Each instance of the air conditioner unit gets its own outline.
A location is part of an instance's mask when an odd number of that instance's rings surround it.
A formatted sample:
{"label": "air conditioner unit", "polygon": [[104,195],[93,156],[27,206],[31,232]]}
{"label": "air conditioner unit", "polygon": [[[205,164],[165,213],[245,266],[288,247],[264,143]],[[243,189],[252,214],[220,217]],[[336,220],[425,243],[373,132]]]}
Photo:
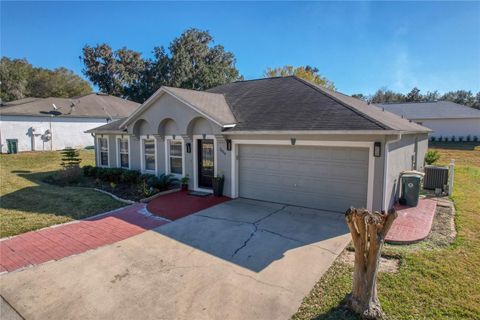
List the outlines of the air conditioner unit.
{"label": "air conditioner unit", "polygon": [[424,189],[431,190],[440,189],[445,191],[447,184],[448,186],[449,168],[447,167],[443,167],[427,165],[424,169],[425,173],[423,184]]}

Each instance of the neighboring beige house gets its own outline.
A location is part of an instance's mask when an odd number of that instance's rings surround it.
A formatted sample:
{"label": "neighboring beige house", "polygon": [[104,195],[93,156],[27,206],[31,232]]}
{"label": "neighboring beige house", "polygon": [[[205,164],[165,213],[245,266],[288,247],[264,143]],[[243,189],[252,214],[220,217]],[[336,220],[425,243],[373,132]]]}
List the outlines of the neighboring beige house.
{"label": "neighboring beige house", "polygon": [[93,93],[83,96],[69,99],[65,98],[28,98],[1,104],[0,110],[0,140],[2,153],[12,153],[24,151],[37,151],[60,150],[67,147],[82,148],[94,145],[93,137],[85,131],[114,120],[130,115],[140,104],[105,94]]}
{"label": "neighboring beige house", "polygon": [[423,170],[429,129],[346,95],[328,90],[293,76],[234,82],[205,91],[198,91],[166,87],[160,89],[128,117],[88,131],[95,134],[97,166],[130,168],[153,174],[170,173],[191,178],[189,187],[194,190],[211,191],[212,177],[223,175],[225,179],[224,193],[231,198],[241,197],[340,212],[351,206],[378,210],[390,208],[396,199],[400,171],[415,169]]}
{"label": "neighboring beige house", "polygon": [[469,136],[472,141],[474,137],[480,138],[480,110],[447,101],[439,101],[435,102],[408,103],[392,104],[379,104],[378,106],[388,111],[413,121],[431,129],[430,136],[437,138],[447,138],[451,140],[453,136],[457,142],[460,137],[465,141]]}

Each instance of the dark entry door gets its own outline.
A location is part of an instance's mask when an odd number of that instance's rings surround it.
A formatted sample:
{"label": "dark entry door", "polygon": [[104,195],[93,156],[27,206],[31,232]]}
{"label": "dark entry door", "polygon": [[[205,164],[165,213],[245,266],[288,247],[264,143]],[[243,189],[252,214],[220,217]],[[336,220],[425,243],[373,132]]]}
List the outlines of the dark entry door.
{"label": "dark entry door", "polygon": [[210,139],[203,139],[198,141],[198,176],[199,178],[198,187],[203,188],[212,188],[212,179],[214,175],[214,141]]}
{"label": "dark entry door", "polygon": [[7,139],[7,145],[8,153],[11,154],[16,154],[18,150],[18,140],[16,139]]}

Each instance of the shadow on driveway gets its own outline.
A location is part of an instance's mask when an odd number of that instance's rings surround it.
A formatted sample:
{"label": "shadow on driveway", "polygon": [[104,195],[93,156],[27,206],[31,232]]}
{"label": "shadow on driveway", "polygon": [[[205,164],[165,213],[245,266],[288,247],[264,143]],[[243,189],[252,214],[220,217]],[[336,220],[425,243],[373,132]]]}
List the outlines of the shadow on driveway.
{"label": "shadow on driveway", "polygon": [[342,214],[266,202],[243,199],[238,199],[220,204],[158,228],[154,230],[159,233],[182,243],[253,271],[259,272],[275,261],[281,259],[287,251],[304,246],[312,246],[323,250],[327,255],[337,255],[343,250],[346,243],[345,238],[348,230]]}

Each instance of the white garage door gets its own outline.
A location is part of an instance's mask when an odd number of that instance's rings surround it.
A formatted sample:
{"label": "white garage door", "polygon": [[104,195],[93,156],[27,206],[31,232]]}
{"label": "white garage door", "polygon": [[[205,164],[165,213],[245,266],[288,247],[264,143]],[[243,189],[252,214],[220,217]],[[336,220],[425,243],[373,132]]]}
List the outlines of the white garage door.
{"label": "white garage door", "polygon": [[243,145],[239,145],[239,196],[241,197],[327,210],[343,212],[351,206],[358,207],[366,207],[368,179],[368,148],[292,146]]}

